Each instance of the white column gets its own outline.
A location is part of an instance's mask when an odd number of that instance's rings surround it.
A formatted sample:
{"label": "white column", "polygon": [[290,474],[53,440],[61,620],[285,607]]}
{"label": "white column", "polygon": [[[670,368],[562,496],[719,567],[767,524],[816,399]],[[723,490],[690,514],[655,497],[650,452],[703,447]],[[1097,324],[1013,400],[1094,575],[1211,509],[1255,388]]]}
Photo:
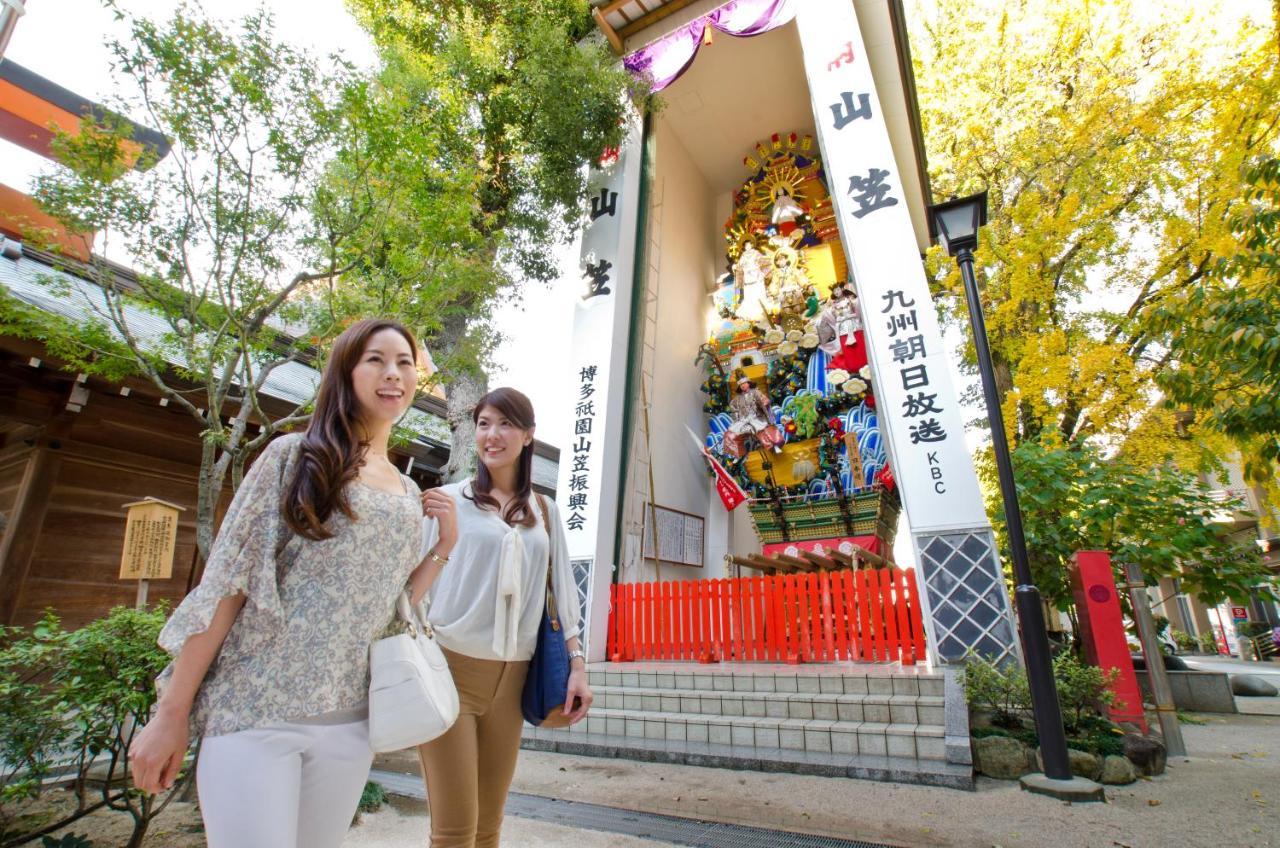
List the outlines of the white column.
{"label": "white column", "polygon": [[557,497],[576,571],[590,568],[589,595],[584,626],[589,662],[604,660],[610,584],[616,564],[613,560],[614,534],[620,495],[618,486],[624,421],[626,371],[639,203],[642,152],[641,124],[634,115],[616,160],[591,170],[584,206],[589,218],[584,229],[578,275],[566,284],[580,288],[581,297],[575,304],[569,374],[555,376],[572,386],[566,402],[572,405],[569,431],[562,436]]}
{"label": "white column", "polygon": [[962,413],[947,369],[946,352],[918,249],[887,127],[852,0],[805,0],[797,9],[797,23],[824,166],[849,267],[859,295],[877,403],[876,410],[911,527],[918,560],[932,657],[955,660],[971,649],[1002,657],[1015,650],[1014,630],[989,522],[985,513],[972,461],[965,444]]}

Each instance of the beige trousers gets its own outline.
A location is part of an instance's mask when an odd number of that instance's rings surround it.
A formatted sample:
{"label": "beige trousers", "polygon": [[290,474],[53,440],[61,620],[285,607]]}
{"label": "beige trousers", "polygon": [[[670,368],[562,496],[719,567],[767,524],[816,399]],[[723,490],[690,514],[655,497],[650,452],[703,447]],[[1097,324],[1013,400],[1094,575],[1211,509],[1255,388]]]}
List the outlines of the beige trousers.
{"label": "beige trousers", "polygon": [[498,848],[506,798],[514,772],[521,739],[522,718],[520,701],[529,661],[509,662],[476,659],[444,650],[460,698],[460,718],[444,735],[418,748],[430,806],[431,848]]}

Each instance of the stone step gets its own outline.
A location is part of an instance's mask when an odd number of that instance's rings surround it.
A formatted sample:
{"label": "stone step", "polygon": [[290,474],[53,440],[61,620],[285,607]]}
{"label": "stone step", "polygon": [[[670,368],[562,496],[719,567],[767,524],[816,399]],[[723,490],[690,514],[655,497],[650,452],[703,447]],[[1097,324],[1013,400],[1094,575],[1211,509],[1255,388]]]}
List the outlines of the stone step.
{"label": "stone step", "polygon": [[622,663],[597,663],[589,666],[589,681],[593,687],[608,686],[726,692],[771,692],[817,694],[858,694],[943,696],[944,681],[942,674],[925,670],[921,667],[903,668],[895,664],[880,665],[851,663],[817,664],[805,667],[777,664],[732,663],[705,665],[686,663],[646,663],[642,664]]}
{"label": "stone step", "polygon": [[569,754],[719,768],[789,773],[921,784],[971,790],[975,787],[971,766],[949,764],[943,760],[884,756],[869,753],[852,754],[792,749],[738,746],[691,741],[661,740],[606,733],[553,731],[525,726],[522,746],[528,749]]}
{"label": "stone step", "polygon": [[714,691],[602,685],[593,685],[596,707],[637,711],[719,716],[867,722],[942,726],[944,722],[944,697],[931,695],[831,694]]}
{"label": "stone step", "polygon": [[539,734],[552,734],[547,738],[562,738],[580,734],[599,734],[623,738],[679,742],[701,742],[753,749],[791,750],[852,755],[860,753],[911,759],[945,760],[944,727],[918,724],[719,716],[615,709],[593,706],[587,719],[566,730],[550,731],[538,730]]}

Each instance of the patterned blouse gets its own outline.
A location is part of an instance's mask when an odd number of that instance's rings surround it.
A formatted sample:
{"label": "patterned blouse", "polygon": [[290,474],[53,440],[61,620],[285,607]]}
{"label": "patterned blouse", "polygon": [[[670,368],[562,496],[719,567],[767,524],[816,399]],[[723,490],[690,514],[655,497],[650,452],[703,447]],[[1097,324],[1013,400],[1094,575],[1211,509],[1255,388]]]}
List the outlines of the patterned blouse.
{"label": "patterned blouse", "polygon": [[[405,493],[397,495],[354,481],[347,492],[358,521],[336,512],[327,523],[335,535],[319,542],[292,534],[281,515],[282,497],[296,469],[303,436],[291,434],[272,441],[247,473],[225,517],[199,585],[178,606],[160,634],[159,644],[175,657],[190,636],[207,631],[220,599],[240,592],[248,597],[198,691],[192,714],[192,730],[199,735],[219,735],[285,721],[295,721],[360,710],[367,701],[369,645],[389,624],[397,595],[420,560],[422,526],[419,489],[403,474]],[[162,687],[172,674],[172,664],[157,681]]]}

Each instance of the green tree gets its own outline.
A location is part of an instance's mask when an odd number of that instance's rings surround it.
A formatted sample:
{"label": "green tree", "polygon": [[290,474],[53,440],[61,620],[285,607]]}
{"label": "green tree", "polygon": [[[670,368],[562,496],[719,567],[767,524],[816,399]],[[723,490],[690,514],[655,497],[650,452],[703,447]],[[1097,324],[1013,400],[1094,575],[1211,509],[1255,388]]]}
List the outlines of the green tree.
{"label": "green tree", "polygon": [[[1141,565],[1148,580],[1169,577],[1180,578],[1184,589],[1210,604],[1226,598],[1245,599],[1251,588],[1269,579],[1252,546],[1242,547],[1215,534],[1212,515],[1233,505],[1216,501],[1195,477],[1172,466],[1152,470],[1133,465],[1122,458],[1105,458],[1093,446],[1026,440],[1012,452],[1032,576],[1047,602],[1065,611],[1073,604],[1068,568],[1071,556],[1079,550],[1108,550],[1116,567],[1129,561]],[[1003,544],[1006,530],[997,496],[987,504]],[[979,470],[988,491],[996,492],[993,463],[987,462]]]}
{"label": "green tree", "polygon": [[1170,401],[1204,413],[1204,423],[1230,436],[1240,447],[1247,479],[1274,489],[1276,464],[1280,459],[1280,157],[1270,156],[1249,164],[1244,171],[1246,189],[1232,208],[1229,222],[1235,243],[1209,267],[1203,280],[1163,302],[1152,313],[1151,324],[1167,337],[1171,359],[1170,369],[1160,376],[1160,385],[1169,393]]}
{"label": "green tree", "polygon": [[[183,6],[164,24],[131,17],[129,39],[112,44],[117,75],[128,88],[119,103],[171,138],[173,154],[148,171],[127,168],[121,125],[85,123],[82,133],[60,137],[57,148],[64,168],[39,179],[36,195],[44,208],[75,232],[99,231],[104,254],[115,246],[137,271],[136,281],[122,281],[107,260],[95,255],[86,269],[100,286],[89,299],[93,320],[75,323],[0,297],[0,331],[42,339],[69,368],[112,378],[138,373],[199,424],[203,438],[196,517],[198,549],[206,557],[213,539],[216,505],[228,476],[235,487],[244,463],[271,435],[307,420],[307,402],[281,416],[270,416],[261,403],[262,389],[274,371],[289,362],[319,362],[328,341],[350,321],[373,311],[399,318],[427,333],[438,330],[437,307],[448,300],[455,276],[428,273],[451,249],[440,238],[387,258],[387,235],[405,214],[421,215],[420,235],[455,217],[458,196],[447,162],[433,158],[440,125],[404,119],[431,107],[407,103],[404,96],[336,61],[322,62],[275,39],[269,14],[259,10],[230,30],[193,15]],[[162,320],[159,333],[134,317],[137,309]]]}
{"label": "green tree", "polygon": [[[1280,86],[1273,33],[1229,2],[1062,0],[1012,4],[994,1],[916,0],[911,17],[912,42],[933,187],[939,197],[988,188],[991,214],[978,257],[997,382],[1013,444],[1051,433],[1067,445],[1093,441],[1157,464],[1172,458],[1189,470],[1205,465],[1203,446],[1221,456],[1224,447],[1197,424],[1190,440],[1177,439],[1172,411],[1159,406],[1159,380],[1173,365],[1167,328],[1151,319],[1159,307],[1203,286],[1219,259],[1237,254],[1243,235],[1228,222],[1244,191],[1240,165],[1277,149]],[[964,307],[954,263],[934,250],[928,261],[950,319],[963,323]],[[1213,375],[1188,371],[1187,378],[1202,383]]]}
{"label": "green tree", "polygon": [[406,0],[352,0],[352,7],[383,50],[413,74],[400,77],[432,111],[429,118],[451,128],[437,155],[476,177],[467,223],[472,233],[456,241],[472,282],[442,309],[441,329],[427,336],[428,345],[447,374],[448,413],[453,435],[449,479],[466,475],[475,461],[470,409],[487,388],[484,364],[496,335],[488,317],[497,299],[516,297],[522,281],[549,282],[557,275],[553,251],[579,226],[587,165],[621,142],[628,92],[637,93],[636,83],[597,39],[584,40],[594,29],[587,0],[514,0],[481,2]]}

